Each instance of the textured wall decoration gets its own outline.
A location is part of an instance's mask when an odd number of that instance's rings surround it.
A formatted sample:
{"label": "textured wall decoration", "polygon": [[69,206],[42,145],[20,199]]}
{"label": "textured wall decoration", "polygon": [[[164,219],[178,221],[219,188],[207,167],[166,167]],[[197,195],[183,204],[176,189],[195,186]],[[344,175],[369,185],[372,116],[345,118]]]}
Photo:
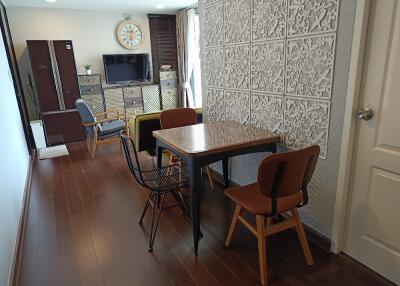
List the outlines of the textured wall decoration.
{"label": "textured wall decoration", "polygon": [[248,90],[250,87],[250,45],[242,45],[225,47],[224,78],[225,88],[238,89],[243,89]]}
{"label": "textured wall decoration", "polygon": [[334,62],[335,46],[335,35],[324,35],[322,36],[314,36],[301,38],[297,38],[288,40],[287,47],[286,84],[286,94],[329,99],[331,95]]}
{"label": "textured wall decoration", "polygon": [[283,124],[284,120],[283,103],[283,97],[275,95],[253,93],[251,96],[251,125],[260,128],[265,129],[278,134],[283,134]]}
{"label": "textured wall decoration", "polygon": [[203,0],[201,20],[202,44],[202,58],[204,86],[207,108],[207,118],[212,121],[223,120],[223,115],[218,116],[218,110],[225,115],[225,119],[261,127],[283,135],[283,143],[289,147],[296,149],[313,144],[319,144],[322,150],[321,157],[327,157],[328,153],[327,147],[329,126],[329,116],[336,46],[336,33],[338,20],[339,0]]}
{"label": "textured wall decoration", "polygon": [[289,37],[313,34],[327,32],[336,31],[337,27],[338,18],[339,0],[289,0],[288,7],[287,32]]}
{"label": "textured wall decoration", "polygon": [[253,44],[251,50],[251,68],[252,90],[283,94],[284,90],[284,82],[285,46],[285,41],[278,41],[276,42],[266,42]]}
{"label": "textured wall decoration", "polygon": [[310,99],[305,99],[290,97],[285,97],[285,146],[296,149],[316,144],[321,147],[321,157],[326,159],[327,151],[328,127],[329,121],[330,102]]}
{"label": "textured wall decoration", "polygon": [[230,44],[248,42],[250,41],[250,30],[251,10],[250,1],[236,0],[225,0],[224,4],[225,14],[225,21],[224,25],[225,37],[225,43]]}
{"label": "textured wall decoration", "polygon": [[286,37],[286,22],[287,0],[253,0],[252,15],[252,41],[266,40],[279,39]]}
{"label": "textured wall decoration", "polygon": [[205,65],[203,65],[205,69],[203,74],[205,75],[204,81],[205,81],[207,86],[212,87],[224,87],[224,52],[222,47],[217,47],[219,48],[215,48],[204,50],[204,56],[203,60]]}
{"label": "textured wall decoration", "polygon": [[248,92],[235,91],[231,91],[225,90],[226,116],[226,120],[238,122],[246,125],[250,125],[250,93]]}
{"label": "textured wall decoration", "polygon": [[203,35],[204,46],[206,47],[219,46],[223,45],[224,41],[224,35],[223,12],[223,2],[218,2],[204,8],[203,13],[203,20],[209,23],[203,27],[204,30],[202,31]]}
{"label": "textured wall decoration", "polygon": [[216,122],[220,121],[224,121],[226,119],[225,114],[226,114],[225,107],[224,90],[220,89],[208,89],[207,92],[207,100],[208,98],[207,107],[207,112],[209,121]]}
{"label": "textured wall decoration", "polygon": [[[310,201],[307,207],[301,209],[301,214],[306,224],[327,237],[331,236],[332,230],[339,164],[343,117],[345,108],[348,73],[351,55],[352,36],[357,0],[240,0],[251,6],[250,39],[244,42],[243,35],[237,35],[242,43],[225,43],[225,32],[231,30],[224,27],[228,21],[225,9],[227,0],[199,0],[201,39],[204,119],[209,121],[224,120],[218,114],[226,114],[226,120],[240,121],[247,124],[249,115],[251,125],[270,130],[283,135],[283,143],[292,148],[301,148],[315,143],[320,145],[323,159],[319,160],[318,167],[310,186]],[[225,50],[240,47],[249,48],[248,61],[243,57],[243,63],[226,64],[222,58],[217,62],[225,65],[223,73],[225,79],[239,78],[237,74],[245,73],[249,61],[250,82],[247,88],[245,83],[239,87],[233,81],[217,87],[219,94],[224,93],[224,101],[219,98],[205,79],[210,71],[206,53],[211,47],[206,45],[207,32],[214,28],[216,20],[221,22],[223,43],[217,45],[227,59]],[[247,155],[230,159],[230,179],[243,186],[256,180],[258,164],[263,158],[264,154]],[[283,92],[261,90],[281,82],[260,74],[272,73],[276,77],[276,67],[280,64],[273,58],[267,56],[272,47],[279,47],[279,42],[284,42]],[[241,107],[237,97],[231,94],[249,94],[250,112],[245,104]],[[214,8],[214,16],[220,19],[205,19],[203,12],[211,7],[225,7],[218,10]],[[220,164],[213,165],[218,172],[222,172]],[[247,18],[243,23],[247,26]]]}

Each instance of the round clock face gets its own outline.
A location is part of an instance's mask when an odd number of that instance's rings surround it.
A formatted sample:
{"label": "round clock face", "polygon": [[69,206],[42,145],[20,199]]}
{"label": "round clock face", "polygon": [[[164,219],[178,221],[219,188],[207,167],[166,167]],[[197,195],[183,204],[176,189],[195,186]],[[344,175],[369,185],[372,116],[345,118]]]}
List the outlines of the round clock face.
{"label": "round clock face", "polygon": [[128,20],[126,20],[121,23],[118,27],[117,32],[117,38],[119,42],[124,48],[129,49],[135,49],[141,46],[143,39],[143,34],[141,29],[139,25],[132,21]]}

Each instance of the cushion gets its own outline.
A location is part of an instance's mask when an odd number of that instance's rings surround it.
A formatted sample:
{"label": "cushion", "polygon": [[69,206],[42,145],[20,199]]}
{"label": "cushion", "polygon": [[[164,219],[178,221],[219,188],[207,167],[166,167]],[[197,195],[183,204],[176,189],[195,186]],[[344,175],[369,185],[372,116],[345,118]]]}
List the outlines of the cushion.
{"label": "cushion", "polygon": [[[225,190],[225,194],[236,203],[238,204],[248,211],[256,215],[268,215],[272,213],[272,208],[271,199],[259,191],[257,183],[254,183],[249,185],[230,188]],[[302,202],[302,192],[299,192],[292,195],[277,198],[277,213],[285,212],[294,208]]]}
{"label": "cushion", "polygon": [[125,129],[125,122],[121,120],[115,120],[111,121],[105,122],[101,124],[98,124],[98,133],[99,137],[102,137],[110,135],[114,135]]}

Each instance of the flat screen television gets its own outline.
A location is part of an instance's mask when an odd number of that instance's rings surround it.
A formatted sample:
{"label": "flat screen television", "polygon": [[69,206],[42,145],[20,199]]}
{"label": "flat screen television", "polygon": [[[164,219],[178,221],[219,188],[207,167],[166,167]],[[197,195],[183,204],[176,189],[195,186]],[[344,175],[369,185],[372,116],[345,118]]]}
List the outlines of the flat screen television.
{"label": "flat screen television", "polygon": [[114,54],[112,55],[103,55],[103,59],[105,72],[106,81],[108,84],[129,83],[140,81],[150,81],[150,73],[149,58],[148,54]]}

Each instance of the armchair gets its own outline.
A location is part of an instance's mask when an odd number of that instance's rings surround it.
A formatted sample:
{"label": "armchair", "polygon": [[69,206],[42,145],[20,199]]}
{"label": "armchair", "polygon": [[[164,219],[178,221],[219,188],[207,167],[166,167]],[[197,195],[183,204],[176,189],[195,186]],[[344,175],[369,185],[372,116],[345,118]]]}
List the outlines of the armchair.
{"label": "armchair", "polygon": [[77,99],[75,102],[76,109],[77,108],[82,120],[82,125],[86,128],[87,140],[86,138],[88,149],[94,159],[97,145],[104,144],[116,143],[120,143],[120,134],[123,130],[128,137],[129,135],[129,131],[128,127],[126,114],[122,113],[117,110],[93,114],[88,105],[81,99]]}

